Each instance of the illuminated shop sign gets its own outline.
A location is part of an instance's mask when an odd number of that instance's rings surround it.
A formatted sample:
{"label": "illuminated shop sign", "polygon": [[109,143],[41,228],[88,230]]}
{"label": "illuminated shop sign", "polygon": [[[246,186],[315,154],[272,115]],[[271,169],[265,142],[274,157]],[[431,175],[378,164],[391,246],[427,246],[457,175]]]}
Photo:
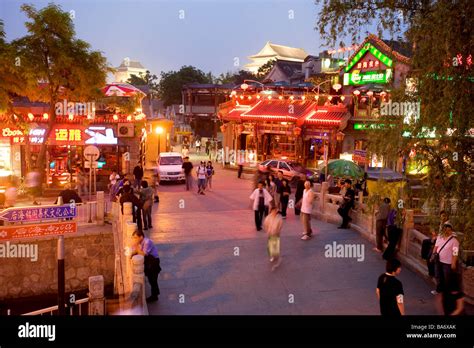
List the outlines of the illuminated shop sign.
{"label": "illuminated shop sign", "polygon": [[350,85],[361,85],[374,83],[385,84],[389,82],[391,78],[392,74],[392,69],[388,69],[384,71],[376,71],[353,73],[344,73],[343,83],[345,86]]}
{"label": "illuminated shop sign", "polygon": [[[24,132],[18,129],[4,128],[2,130],[2,137],[6,137],[10,138],[13,144],[25,144],[25,137]],[[29,130],[29,140],[30,144],[42,144],[44,141],[44,136],[47,129],[37,128]]]}
{"label": "illuminated shop sign", "polygon": [[82,134],[80,129],[76,129],[58,128],[59,129],[55,129],[55,141],[58,142],[81,142],[82,140]]}
{"label": "illuminated shop sign", "polygon": [[353,58],[349,63],[345,69],[345,72],[349,72],[363,57],[367,52],[369,52],[376,58],[386,66],[391,68],[393,64],[393,60],[389,58],[389,57],[385,55],[374,46],[370,43],[366,43]]}
{"label": "illuminated shop sign", "polygon": [[115,145],[118,143],[118,139],[114,135],[114,131],[112,128],[100,127],[91,127],[87,129],[86,128],[85,132],[90,138],[85,142],[86,144],[111,145]]}

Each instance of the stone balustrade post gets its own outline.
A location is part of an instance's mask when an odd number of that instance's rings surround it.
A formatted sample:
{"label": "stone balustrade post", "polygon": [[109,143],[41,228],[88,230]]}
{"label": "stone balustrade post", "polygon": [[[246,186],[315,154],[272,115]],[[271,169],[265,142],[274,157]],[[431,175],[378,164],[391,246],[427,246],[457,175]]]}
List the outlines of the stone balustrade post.
{"label": "stone balustrade post", "polygon": [[327,182],[322,182],[321,186],[320,195],[320,204],[321,220],[323,221],[327,221],[326,212],[326,203],[325,205],[326,197],[327,193],[328,195],[329,183]]}
{"label": "stone balustrade post", "polygon": [[96,214],[96,221],[97,225],[104,225],[105,223],[105,201],[104,192],[102,191],[97,191],[96,195],[97,199]]}
{"label": "stone balustrade post", "polygon": [[[145,304],[146,304],[145,280],[144,265],[144,260],[145,260],[144,256],[140,255],[134,255],[132,259],[132,269],[131,286],[133,290],[133,284],[140,284],[141,286],[141,303],[144,309],[145,308],[146,308]],[[142,313],[145,314],[149,314],[147,313]]]}
{"label": "stone balustrade post", "polygon": [[89,291],[88,295],[89,299],[88,312],[89,315],[105,315],[105,309],[104,300],[105,302],[104,293],[104,277],[101,275],[89,277]]}
{"label": "stone balustrade post", "polygon": [[125,292],[128,293],[131,291],[132,287],[132,279],[131,281],[132,276],[131,257],[132,253],[131,244],[132,244],[131,240],[133,232],[137,231],[137,225],[134,223],[129,221],[126,226],[124,239],[125,249],[125,261],[126,259],[125,266],[125,280],[124,282],[126,287]]}

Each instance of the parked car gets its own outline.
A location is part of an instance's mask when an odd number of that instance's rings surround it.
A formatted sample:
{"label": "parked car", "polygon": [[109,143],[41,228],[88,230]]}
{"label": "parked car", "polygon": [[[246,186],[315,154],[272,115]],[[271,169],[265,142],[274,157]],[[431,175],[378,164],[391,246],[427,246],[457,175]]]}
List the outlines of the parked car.
{"label": "parked car", "polygon": [[259,164],[259,170],[266,171],[269,167],[272,172],[276,173],[282,170],[284,178],[288,179],[293,185],[296,181],[296,177],[302,174],[305,174],[307,179],[313,182],[316,182],[318,178],[317,176],[317,172],[306,168],[300,164],[296,162],[284,160],[276,159],[269,159]]}
{"label": "parked car", "polygon": [[160,182],[165,181],[178,181],[183,182],[185,181],[185,177],[183,169],[182,170],[183,159],[181,154],[176,152],[165,152],[159,154],[157,170]]}

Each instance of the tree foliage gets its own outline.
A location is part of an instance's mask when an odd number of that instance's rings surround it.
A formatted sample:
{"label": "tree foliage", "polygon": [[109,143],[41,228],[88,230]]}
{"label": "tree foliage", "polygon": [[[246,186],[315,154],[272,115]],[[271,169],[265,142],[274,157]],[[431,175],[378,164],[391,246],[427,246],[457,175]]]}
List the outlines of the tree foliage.
{"label": "tree foliage", "polygon": [[[473,153],[474,148],[473,137],[467,135],[474,126],[473,87],[473,68],[468,63],[468,56],[472,60],[474,41],[474,3],[470,0],[433,1],[399,0],[361,1],[323,0],[316,27],[328,44],[333,44],[339,39],[351,38],[352,42],[360,42],[366,26],[376,24],[379,36],[384,33],[393,37],[402,37],[413,49],[409,76],[415,83],[417,89],[408,91],[404,83],[399,90],[392,90],[392,102],[407,102],[420,103],[421,109],[419,117],[408,119],[403,117],[387,116],[380,117],[379,124],[388,125],[381,130],[369,131],[369,151],[383,156],[385,160],[394,160],[416,154],[413,158],[420,166],[427,166],[429,171],[426,177],[426,198],[431,211],[434,215],[442,208],[451,212],[455,228],[464,233],[464,247],[474,250]],[[431,132],[435,138],[427,137]]]}
{"label": "tree foliage", "polygon": [[210,82],[209,76],[199,69],[192,66],[183,66],[179,71],[161,72],[160,79],[158,86],[158,93],[160,98],[164,103],[165,107],[174,104],[180,104],[182,101],[182,94],[181,96],[182,89],[185,84],[196,83],[212,83],[212,79]]}
{"label": "tree foliage", "polygon": [[273,59],[269,60],[263,65],[258,69],[257,75],[259,79],[263,80],[273,68],[276,62],[276,59]]}
{"label": "tree foliage", "polygon": [[[23,5],[21,8],[29,20],[25,24],[28,33],[23,37],[13,41],[11,45],[18,63],[11,61],[14,66],[15,74],[19,75],[22,84],[20,94],[32,101],[40,101],[49,104],[49,118],[45,134],[45,140],[49,137],[52,127],[56,122],[55,103],[63,100],[84,102],[102,97],[100,90],[106,83],[106,76],[109,68],[104,57],[100,52],[91,50],[90,45],[84,41],[76,38],[74,26],[69,13],[62,11],[59,5],[51,4],[39,10],[31,5]],[[45,168],[46,142],[41,145],[37,161],[38,168]],[[6,77],[13,75],[7,73]]]}

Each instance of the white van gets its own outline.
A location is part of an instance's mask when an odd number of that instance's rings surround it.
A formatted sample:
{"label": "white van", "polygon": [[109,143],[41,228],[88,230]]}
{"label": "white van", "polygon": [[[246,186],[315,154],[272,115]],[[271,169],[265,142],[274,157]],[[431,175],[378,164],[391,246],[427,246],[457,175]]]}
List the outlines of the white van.
{"label": "white van", "polygon": [[183,169],[182,170],[183,159],[181,154],[176,152],[165,152],[160,154],[158,160],[157,173],[158,171],[160,181],[185,181],[185,177]]}

